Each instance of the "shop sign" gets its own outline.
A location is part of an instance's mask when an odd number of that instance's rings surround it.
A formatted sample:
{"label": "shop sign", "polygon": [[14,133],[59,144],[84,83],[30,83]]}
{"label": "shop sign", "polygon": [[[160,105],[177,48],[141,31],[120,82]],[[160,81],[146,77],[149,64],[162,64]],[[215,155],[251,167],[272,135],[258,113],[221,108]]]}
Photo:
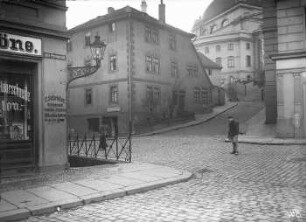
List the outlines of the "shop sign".
{"label": "shop sign", "polygon": [[119,112],[120,111],[120,107],[108,107],[107,110],[107,112]]}
{"label": "shop sign", "polygon": [[56,54],[54,53],[44,52],[43,57],[46,58],[54,59],[59,60],[66,60],[66,55]]}
{"label": "shop sign", "polygon": [[51,123],[57,123],[64,122],[66,118],[66,112],[65,103],[65,99],[58,95],[49,95],[45,96],[45,106],[44,111],[45,117],[45,121]]}
{"label": "shop sign", "polygon": [[28,37],[1,32],[0,33],[0,51],[10,52],[12,53],[29,55],[36,56],[40,56],[42,55],[41,50],[41,39],[37,38]]}

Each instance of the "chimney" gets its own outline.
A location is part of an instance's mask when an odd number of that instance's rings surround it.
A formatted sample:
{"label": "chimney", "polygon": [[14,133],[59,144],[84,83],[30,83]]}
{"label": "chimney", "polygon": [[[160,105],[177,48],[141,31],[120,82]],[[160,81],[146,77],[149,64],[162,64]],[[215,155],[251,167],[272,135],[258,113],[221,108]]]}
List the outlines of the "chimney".
{"label": "chimney", "polygon": [[108,7],[108,14],[110,14],[114,12],[115,11],[113,7]]}
{"label": "chimney", "polygon": [[142,0],[141,4],[141,8],[142,12],[147,13],[147,4],[145,0]]}
{"label": "chimney", "polygon": [[161,4],[159,4],[159,20],[164,23],[165,23],[165,4],[163,4],[163,0],[161,0]]}

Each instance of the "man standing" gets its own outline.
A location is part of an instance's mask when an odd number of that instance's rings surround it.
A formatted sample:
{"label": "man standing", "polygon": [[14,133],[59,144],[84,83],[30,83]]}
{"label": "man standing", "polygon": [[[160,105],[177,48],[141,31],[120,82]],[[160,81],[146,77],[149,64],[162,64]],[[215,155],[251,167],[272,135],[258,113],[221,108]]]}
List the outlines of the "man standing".
{"label": "man standing", "polygon": [[239,122],[235,120],[232,116],[230,116],[228,117],[229,125],[228,138],[232,143],[233,147],[233,151],[230,153],[233,154],[238,155],[238,143],[239,127]]}

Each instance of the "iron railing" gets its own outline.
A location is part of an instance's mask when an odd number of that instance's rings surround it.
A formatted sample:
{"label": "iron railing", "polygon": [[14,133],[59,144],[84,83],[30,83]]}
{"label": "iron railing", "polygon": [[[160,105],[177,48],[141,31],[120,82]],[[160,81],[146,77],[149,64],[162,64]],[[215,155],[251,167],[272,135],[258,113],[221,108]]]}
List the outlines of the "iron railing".
{"label": "iron railing", "polygon": [[104,143],[101,138],[94,135],[92,137],[88,137],[86,134],[82,137],[79,137],[79,134],[73,137],[69,134],[68,141],[68,152],[70,156],[74,155],[78,156],[94,158],[110,160],[122,161],[127,162],[131,162],[132,145],[131,144],[131,136],[123,137],[114,137],[110,138],[110,137],[105,138]]}

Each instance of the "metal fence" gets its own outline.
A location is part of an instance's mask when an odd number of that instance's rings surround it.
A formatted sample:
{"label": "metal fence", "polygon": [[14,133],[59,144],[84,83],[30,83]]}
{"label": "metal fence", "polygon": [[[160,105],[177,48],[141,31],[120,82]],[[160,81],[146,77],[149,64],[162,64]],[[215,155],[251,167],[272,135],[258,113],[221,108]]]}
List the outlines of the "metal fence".
{"label": "metal fence", "polygon": [[85,157],[96,158],[110,160],[122,161],[127,162],[131,162],[131,155],[132,151],[131,136],[123,137],[114,137],[110,138],[110,137],[105,138],[97,137],[94,134],[92,137],[88,137],[86,134],[82,137],[79,137],[79,134],[73,137],[69,134],[68,141],[68,151],[69,155],[73,155]]}

